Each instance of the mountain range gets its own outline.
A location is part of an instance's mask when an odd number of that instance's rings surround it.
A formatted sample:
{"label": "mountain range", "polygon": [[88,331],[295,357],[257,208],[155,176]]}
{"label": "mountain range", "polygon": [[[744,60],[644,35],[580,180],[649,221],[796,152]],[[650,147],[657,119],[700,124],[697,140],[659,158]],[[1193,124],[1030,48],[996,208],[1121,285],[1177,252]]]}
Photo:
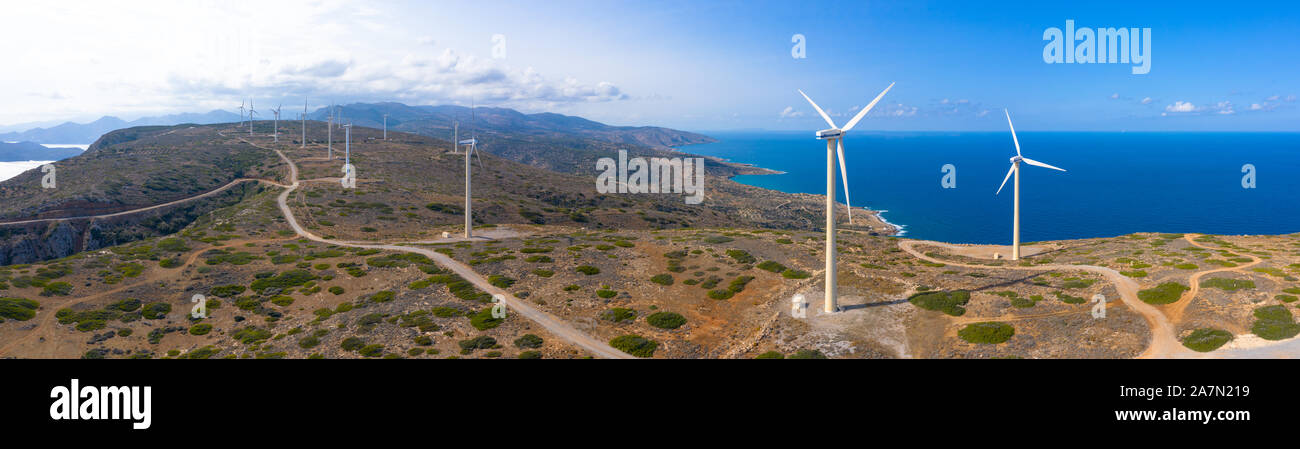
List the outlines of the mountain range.
{"label": "mountain range", "polygon": [[206,113],[184,113],[152,117],[146,117],[131,121],[127,121],[113,116],[106,116],[89,123],[78,123],[68,122],[47,128],[38,127],[24,131],[17,131],[0,134],[0,141],[17,142],[30,142],[46,144],[89,144],[95,141],[101,136],[115,130],[139,126],[168,126],[187,123],[200,124],[208,124],[234,122],[239,120],[238,114],[220,110],[214,110]]}

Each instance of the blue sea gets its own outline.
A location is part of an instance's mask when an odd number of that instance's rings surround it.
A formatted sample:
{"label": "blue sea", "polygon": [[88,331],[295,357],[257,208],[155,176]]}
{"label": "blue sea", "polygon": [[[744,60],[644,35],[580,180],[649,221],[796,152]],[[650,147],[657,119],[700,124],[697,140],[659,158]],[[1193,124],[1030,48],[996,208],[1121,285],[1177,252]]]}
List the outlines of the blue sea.
{"label": "blue sea", "polygon": [[[1115,236],[1136,232],[1188,232],[1220,234],[1282,234],[1300,231],[1300,133],[1136,132],[1018,132],[1023,156],[1067,169],[1066,173],[1022,164],[1022,241],[1035,241]],[[902,226],[906,237],[961,243],[1010,244],[1013,200],[1012,181],[995,197],[1015,150],[1009,132],[853,132],[844,141],[852,204],[881,211],[888,222]],[[808,132],[704,132],[720,142],[682,147],[683,152],[707,155],[784,172],[777,175],[746,175],[735,177],[736,182],[789,192],[825,194],[825,144]],[[956,188],[946,189],[940,184],[945,163],[956,166]],[[1255,166],[1255,189],[1243,188],[1243,165]],[[842,187],[837,174],[837,200],[844,202]]]}

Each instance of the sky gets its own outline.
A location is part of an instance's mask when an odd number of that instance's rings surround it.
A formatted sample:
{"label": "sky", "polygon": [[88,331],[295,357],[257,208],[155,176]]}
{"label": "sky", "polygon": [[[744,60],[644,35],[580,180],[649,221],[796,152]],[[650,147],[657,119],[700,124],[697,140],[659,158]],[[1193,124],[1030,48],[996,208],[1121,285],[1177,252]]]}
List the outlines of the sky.
{"label": "sky", "polygon": [[[285,103],[287,117],[294,117],[305,96],[312,110],[331,102],[396,101],[411,104],[474,104],[577,115],[615,125],[654,125],[690,130],[818,130],[827,126],[796,91],[802,89],[842,125],[889,84],[897,83],[856,129],[891,131],[1004,131],[1006,108],[1021,131],[1300,131],[1299,5],[1289,2],[1223,5],[1176,2],[1017,2],[623,1],[480,1],[222,0],[218,1],[26,2],[6,5],[6,24],[0,30],[9,64],[0,76],[0,125],[93,120],[106,114],[126,119],[179,112],[236,111],[242,99],[251,98],[259,108]],[[1044,61],[1047,29],[1065,29],[1069,19],[1079,28],[1151,29],[1149,73],[1133,74],[1133,63],[1051,64]],[[802,37],[803,58],[795,58],[797,35]]]}

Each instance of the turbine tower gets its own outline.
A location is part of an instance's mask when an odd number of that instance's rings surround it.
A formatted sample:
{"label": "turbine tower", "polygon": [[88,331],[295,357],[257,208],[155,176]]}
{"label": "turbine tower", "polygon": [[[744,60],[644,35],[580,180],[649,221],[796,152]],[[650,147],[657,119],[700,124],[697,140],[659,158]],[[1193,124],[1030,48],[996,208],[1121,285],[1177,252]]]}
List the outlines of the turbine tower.
{"label": "turbine tower", "polygon": [[387,136],[386,121],[389,114],[384,114],[383,117],[383,140],[387,141]]}
{"label": "turbine tower", "polygon": [[301,148],[305,149],[306,133],[306,129],[305,118],[307,114],[307,99],[305,96],[304,101],[304,110],[301,117],[302,121],[302,131]]}
{"label": "turbine tower", "polygon": [[250,138],[253,134],[253,114],[257,112],[254,110],[252,98],[249,102],[249,110],[248,114],[249,116],[248,122],[249,120],[249,128]]}
{"label": "turbine tower", "polygon": [[241,105],[239,109],[240,111],[240,118],[239,127],[243,127],[242,126],[244,122],[244,115],[245,109],[244,100],[241,100]]}
{"label": "turbine tower", "polygon": [[1041,162],[1026,158],[1022,156],[1016,135],[1008,111],[1004,109],[1012,135],[1017,155],[1010,158],[1011,166],[1007,174],[995,195],[999,194],[1002,189],[1013,174],[1015,175],[1013,217],[1013,245],[1011,259],[1017,261],[1020,257],[1020,163],[1023,162],[1032,165],[1062,171],[1066,170]]}
{"label": "turbine tower", "polygon": [[327,160],[332,160],[332,132],[334,125],[334,106],[331,101],[329,112],[329,116],[327,127]]}
{"label": "turbine tower", "polygon": [[873,108],[894,85],[892,82],[888,87],[851,119],[843,129],[839,128],[826,113],[810,98],[800,90],[799,92],[815,109],[831,128],[816,132],[816,138],[826,140],[827,145],[826,244],[826,259],[824,312],[833,313],[837,311],[836,252],[835,238],[836,226],[834,217],[835,201],[835,163],[838,159],[845,189],[846,205],[849,209],[849,219],[851,224],[851,206],[848,198],[849,192],[843,152],[842,138],[850,130]]}
{"label": "turbine tower", "polygon": [[345,166],[350,165],[350,130],[353,124],[349,123],[345,125],[341,125],[345,131]]}
{"label": "turbine tower", "polygon": [[272,110],[274,116],[273,139],[274,143],[278,143],[278,120],[280,117],[282,106],[282,102],[278,107]]}

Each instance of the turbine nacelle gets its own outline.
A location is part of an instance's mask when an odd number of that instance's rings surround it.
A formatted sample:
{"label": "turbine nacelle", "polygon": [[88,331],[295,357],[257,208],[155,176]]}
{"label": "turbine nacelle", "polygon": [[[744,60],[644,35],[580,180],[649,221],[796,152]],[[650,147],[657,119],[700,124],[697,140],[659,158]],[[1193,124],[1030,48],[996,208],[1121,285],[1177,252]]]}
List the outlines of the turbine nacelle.
{"label": "turbine nacelle", "polygon": [[836,128],[821,130],[816,132],[816,138],[820,139],[824,139],[839,138],[845,134],[843,130]]}
{"label": "turbine nacelle", "polygon": [[1010,158],[1010,163],[1013,164],[1017,164],[1024,160],[1023,156],[1018,155]]}

